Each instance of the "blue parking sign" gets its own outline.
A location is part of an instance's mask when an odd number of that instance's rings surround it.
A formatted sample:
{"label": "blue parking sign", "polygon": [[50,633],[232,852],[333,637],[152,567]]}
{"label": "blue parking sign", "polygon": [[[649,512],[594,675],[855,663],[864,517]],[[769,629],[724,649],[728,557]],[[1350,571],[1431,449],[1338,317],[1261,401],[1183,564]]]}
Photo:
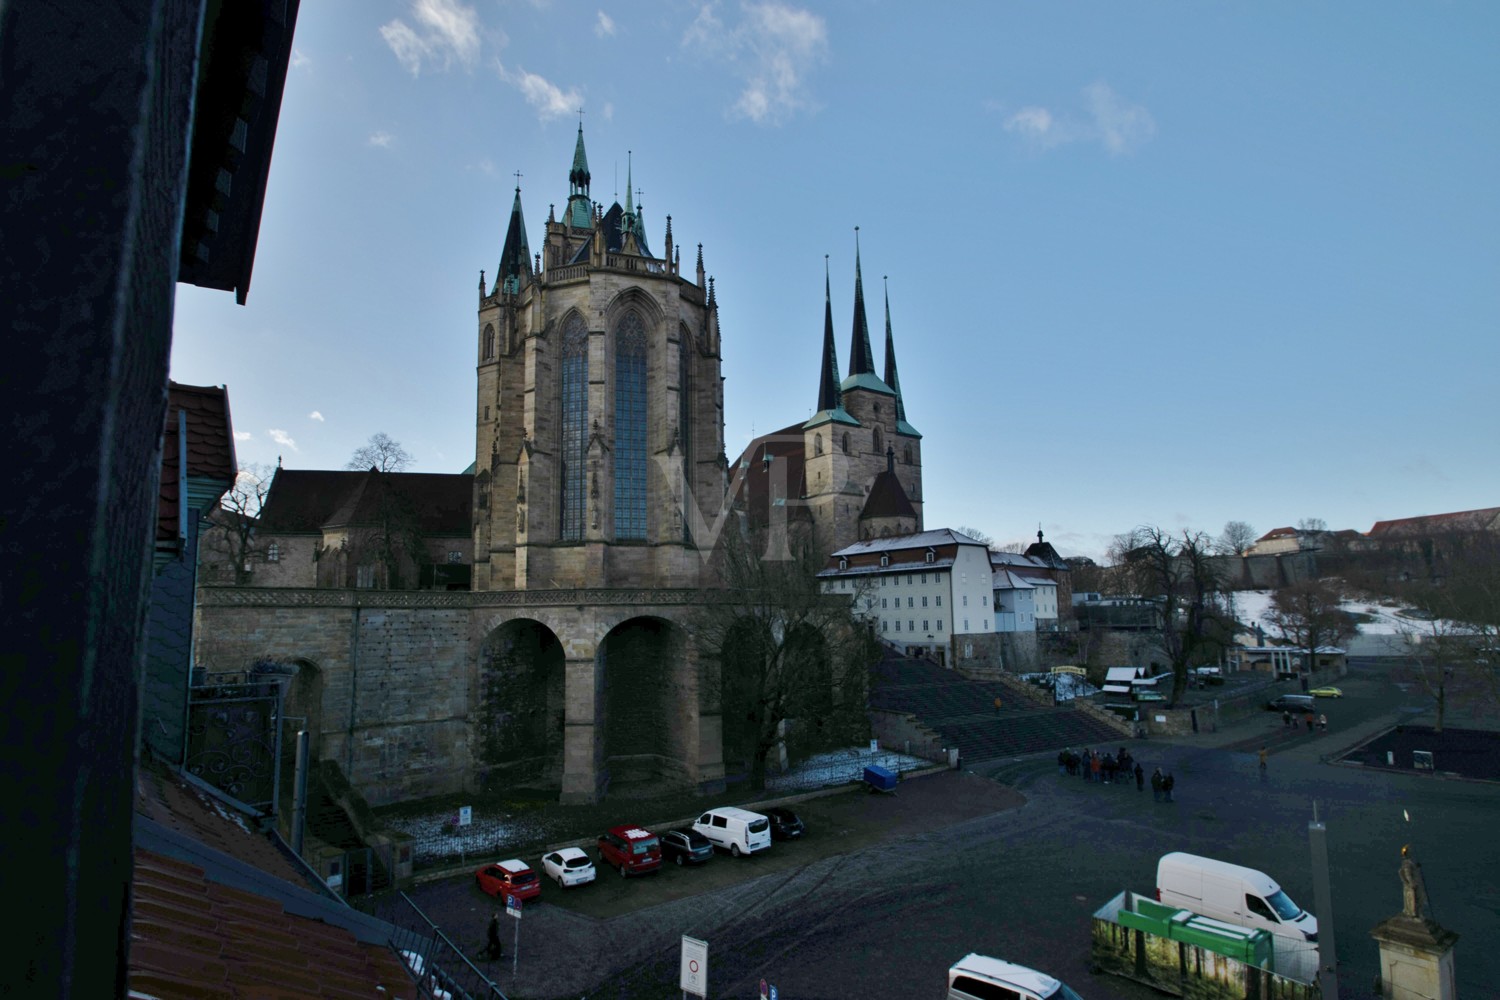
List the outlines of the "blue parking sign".
{"label": "blue parking sign", "polygon": [[769,1000],[778,1000],[778,992],[776,987],[773,983],[769,988]]}

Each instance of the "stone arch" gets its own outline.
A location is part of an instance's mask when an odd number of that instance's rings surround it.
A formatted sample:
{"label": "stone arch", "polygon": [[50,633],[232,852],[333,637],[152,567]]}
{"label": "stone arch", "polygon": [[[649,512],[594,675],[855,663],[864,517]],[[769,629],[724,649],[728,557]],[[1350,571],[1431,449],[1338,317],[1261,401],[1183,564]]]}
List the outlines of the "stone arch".
{"label": "stone arch", "polygon": [[601,715],[603,723],[601,737],[607,788],[610,795],[658,794],[663,785],[686,785],[694,779],[688,762],[696,749],[697,694],[692,651],[683,629],[663,617],[644,615],[627,618],[610,628],[599,644],[598,666],[602,673]]}
{"label": "stone arch", "polygon": [[481,357],[483,361],[490,361],[495,359],[496,349],[496,333],[493,323],[486,323],[482,337],[482,353]]}
{"label": "stone arch", "polygon": [[554,791],[561,787],[565,722],[564,649],[555,631],[546,624],[533,618],[514,618],[501,623],[487,634],[480,651],[475,723],[474,755],[481,782],[488,789],[526,787]]}
{"label": "stone arch", "polygon": [[823,453],[823,439],[821,433],[815,433],[815,445],[814,452],[815,456],[821,456]]}
{"label": "stone arch", "polygon": [[287,724],[283,732],[284,739],[293,741],[283,755],[283,759],[295,757],[295,734],[298,729],[305,729],[309,734],[309,756],[315,761],[323,758],[322,741],[324,732],[323,700],[325,680],[323,671],[312,661],[304,658],[295,658],[288,663],[297,669],[284,691],[281,715]]}
{"label": "stone arch", "polygon": [[667,317],[657,300],[638,286],[633,285],[620,290],[602,309],[605,330],[613,331],[625,313],[632,309],[639,311],[650,344],[655,345],[657,338],[657,333],[665,328]]}

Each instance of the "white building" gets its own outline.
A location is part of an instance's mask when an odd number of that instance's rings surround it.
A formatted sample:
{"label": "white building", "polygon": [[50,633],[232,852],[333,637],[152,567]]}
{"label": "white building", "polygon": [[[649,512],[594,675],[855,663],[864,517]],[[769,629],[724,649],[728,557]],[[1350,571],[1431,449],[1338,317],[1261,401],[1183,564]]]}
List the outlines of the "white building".
{"label": "white building", "polygon": [[987,547],[979,541],[947,528],[858,542],[833,553],[826,568],[818,574],[828,592],[847,593],[855,603],[856,615],[868,621],[878,637],[911,652],[927,652],[946,663],[952,640],[963,635],[992,633],[995,629],[992,577]]}
{"label": "white building", "polygon": [[995,609],[995,630],[1003,632],[1030,631],[1052,631],[1057,629],[1059,620],[1058,582],[1042,573],[1047,567],[1038,559],[1018,553],[992,552],[989,556],[992,568],[993,605]]}

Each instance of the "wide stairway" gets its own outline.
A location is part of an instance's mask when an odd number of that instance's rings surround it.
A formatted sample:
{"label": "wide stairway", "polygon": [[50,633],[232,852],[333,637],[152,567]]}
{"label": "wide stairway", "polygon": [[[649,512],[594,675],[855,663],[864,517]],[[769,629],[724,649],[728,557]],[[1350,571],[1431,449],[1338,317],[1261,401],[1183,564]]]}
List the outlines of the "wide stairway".
{"label": "wide stairway", "polygon": [[[940,734],[946,746],[959,748],[963,761],[974,762],[1060,749],[1117,746],[1123,738],[1114,728],[1069,707],[1052,708],[1017,696],[999,683],[967,680],[957,673],[922,660],[905,658],[889,650],[875,668],[870,700],[871,708],[911,713],[926,727]],[[1003,706],[997,711],[994,699],[999,698]]]}

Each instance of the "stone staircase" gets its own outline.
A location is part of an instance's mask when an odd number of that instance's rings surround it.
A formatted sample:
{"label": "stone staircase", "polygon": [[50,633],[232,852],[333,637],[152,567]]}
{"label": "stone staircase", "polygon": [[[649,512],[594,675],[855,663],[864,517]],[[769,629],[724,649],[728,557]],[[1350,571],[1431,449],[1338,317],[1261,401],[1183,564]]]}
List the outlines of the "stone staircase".
{"label": "stone staircase", "polygon": [[[875,669],[870,698],[871,708],[909,713],[940,736],[946,746],[959,748],[963,760],[973,762],[1073,747],[1116,745],[1122,737],[1118,729],[1096,718],[1068,707],[1055,708],[1023,697],[1006,682],[970,680],[953,671],[925,661],[906,658],[888,651]],[[997,710],[994,699],[999,698],[1002,706]]]}

